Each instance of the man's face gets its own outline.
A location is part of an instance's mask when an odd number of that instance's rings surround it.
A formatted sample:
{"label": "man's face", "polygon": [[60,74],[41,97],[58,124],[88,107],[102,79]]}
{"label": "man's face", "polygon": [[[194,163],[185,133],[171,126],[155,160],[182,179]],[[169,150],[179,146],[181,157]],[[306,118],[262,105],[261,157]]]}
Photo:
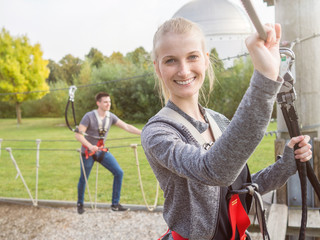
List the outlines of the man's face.
{"label": "man's face", "polygon": [[105,97],[102,97],[100,101],[97,101],[98,108],[101,110],[105,111],[109,111],[111,107],[111,100],[109,96]]}

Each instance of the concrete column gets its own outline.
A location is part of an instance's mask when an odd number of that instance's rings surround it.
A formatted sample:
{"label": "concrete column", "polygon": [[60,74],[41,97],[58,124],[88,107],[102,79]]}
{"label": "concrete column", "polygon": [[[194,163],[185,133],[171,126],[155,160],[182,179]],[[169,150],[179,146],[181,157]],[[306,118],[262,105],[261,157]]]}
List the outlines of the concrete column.
{"label": "concrete column", "polygon": [[[297,99],[295,103],[296,108],[303,133],[318,137],[320,132],[320,37],[315,37],[308,40],[298,42],[293,48],[296,57],[295,64],[295,75],[296,83],[294,87],[297,93]],[[319,15],[320,4],[320,0],[275,0],[275,22],[282,24],[282,41],[293,41],[297,39],[303,40],[305,38],[320,33],[320,13]],[[278,120],[278,131],[285,132],[280,134],[280,138],[288,139],[287,129],[280,110],[279,107],[277,112]]]}

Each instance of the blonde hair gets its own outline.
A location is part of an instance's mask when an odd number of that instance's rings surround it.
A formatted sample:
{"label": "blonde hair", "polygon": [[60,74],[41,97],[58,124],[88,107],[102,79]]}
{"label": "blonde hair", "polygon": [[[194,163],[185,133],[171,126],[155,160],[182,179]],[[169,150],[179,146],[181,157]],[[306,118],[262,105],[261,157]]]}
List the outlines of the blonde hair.
{"label": "blonde hair", "polygon": [[[157,63],[157,48],[156,50],[157,43],[162,36],[168,33],[174,33],[178,34],[193,33],[198,34],[201,41],[202,49],[204,54],[206,54],[206,48],[205,37],[202,31],[199,26],[195,23],[179,16],[178,18],[173,18],[168,20],[161,25],[156,32],[153,39],[153,48],[151,56],[153,61]],[[162,80],[158,76],[158,85],[159,95],[163,97],[166,103],[169,99],[169,92]],[[214,73],[211,61],[209,57],[209,63],[207,71],[207,74],[209,82],[209,89],[208,94],[210,94],[212,90],[214,81]],[[201,91],[203,99],[206,99],[202,91]],[[163,100],[161,97],[161,101]]]}

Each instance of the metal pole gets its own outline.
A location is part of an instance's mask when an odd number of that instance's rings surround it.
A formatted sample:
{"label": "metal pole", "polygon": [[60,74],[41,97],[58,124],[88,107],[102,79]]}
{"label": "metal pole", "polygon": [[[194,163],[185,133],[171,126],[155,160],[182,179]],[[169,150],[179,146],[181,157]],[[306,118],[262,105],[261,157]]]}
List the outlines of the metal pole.
{"label": "metal pole", "polygon": [[40,147],[41,139],[36,139],[37,147],[36,162],[36,185],[35,200],[35,206],[39,205],[38,204],[38,178],[39,168],[40,152]]}

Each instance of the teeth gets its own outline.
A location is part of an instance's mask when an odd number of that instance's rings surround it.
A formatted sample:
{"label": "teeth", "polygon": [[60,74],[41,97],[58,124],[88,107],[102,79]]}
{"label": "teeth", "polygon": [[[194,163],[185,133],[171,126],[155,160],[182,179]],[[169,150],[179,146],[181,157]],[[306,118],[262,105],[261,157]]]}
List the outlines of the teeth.
{"label": "teeth", "polygon": [[175,82],[181,85],[186,85],[190,83],[195,79],[193,78],[189,79],[191,80],[184,81],[180,81],[176,80]]}

